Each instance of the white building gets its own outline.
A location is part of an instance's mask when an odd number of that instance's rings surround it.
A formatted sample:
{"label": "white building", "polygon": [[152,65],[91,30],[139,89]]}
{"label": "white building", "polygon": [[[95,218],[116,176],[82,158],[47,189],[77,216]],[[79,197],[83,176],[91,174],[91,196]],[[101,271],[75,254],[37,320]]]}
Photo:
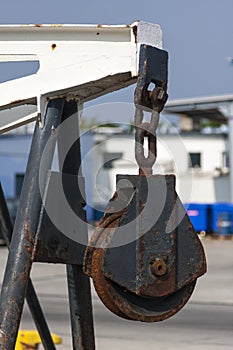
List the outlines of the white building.
{"label": "white building", "polygon": [[[177,183],[177,191],[183,202],[207,203],[222,202],[230,202],[230,197],[229,188],[230,184],[228,162],[228,143],[226,134],[217,134],[185,133],[181,134],[175,133],[171,134],[158,134],[157,141],[157,160],[153,168],[153,174],[163,174],[172,173],[176,175]],[[116,174],[138,174],[138,168],[134,156],[134,134],[122,134],[118,133],[114,134],[97,133],[94,137],[93,162],[94,160],[93,173],[93,202],[96,207],[100,207],[109,200],[115,189]]]}

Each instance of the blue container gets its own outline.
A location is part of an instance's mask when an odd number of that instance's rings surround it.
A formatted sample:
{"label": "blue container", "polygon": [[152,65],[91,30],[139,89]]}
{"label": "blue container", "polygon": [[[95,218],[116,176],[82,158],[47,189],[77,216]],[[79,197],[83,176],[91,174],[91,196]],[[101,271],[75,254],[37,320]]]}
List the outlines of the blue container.
{"label": "blue container", "polygon": [[84,208],[86,212],[86,216],[87,222],[91,222],[94,221],[94,210],[91,206],[87,205],[84,207]]}
{"label": "blue container", "polygon": [[196,231],[199,232],[203,231],[207,232],[209,230],[208,211],[209,205],[207,204],[192,203],[188,204],[185,204],[184,206],[191,221]]}
{"label": "blue container", "polygon": [[98,209],[100,210],[96,209],[94,209],[94,221],[99,221],[102,217],[104,214],[104,209],[102,210]]}
{"label": "blue container", "polygon": [[212,232],[216,233],[220,235],[224,235],[233,234],[233,204],[227,203],[215,203],[217,204],[213,204],[210,206],[211,210],[211,224]]}

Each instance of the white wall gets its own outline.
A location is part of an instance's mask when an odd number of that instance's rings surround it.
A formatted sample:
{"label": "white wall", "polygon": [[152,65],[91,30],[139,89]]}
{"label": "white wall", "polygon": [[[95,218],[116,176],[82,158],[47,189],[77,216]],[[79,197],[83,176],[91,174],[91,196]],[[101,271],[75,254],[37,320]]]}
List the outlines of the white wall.
{"label": "white wall", "polygon": [[216,167],[217,168],[222,166],[222,155],[225,150],[226,152],[226,140],[220,136],[217,135],[213,136],[205,136],[189,137],[183,138],[186,148],[189,153],[201,152],[201,171],[204,172],[214,171]]}
{"label": "white wall", "polygon": [[[227,149],[227,141],[223,135],[197,135],[187,134],[184,136],[166,134],[168,135],[158,135],[158,158],[154,168],[154,174],[175,173],[177,178],[177,190],[183,202],[188,202],[211,203],[217,201],[230,201],[230,183],[229,176],[222,176],[214,169],[222,167],[222,152]],[[90,205],[104,206],[115,191],[116,174],[138,174],[138,168],[134,156],[134,134],[127,135],[117,134],[113,135],[97,134],[93,138],[91,134],[82,139],[82,152],[85,159],[83,166],[83,171],[86,181],[87,200]],[[31,135],[4,135],[0,137],[0,179],[7,197],[14,197],[15,193],[15,182],[14,178],[16,173],[24,173],[26,168],[27,159],[31,141]],[[114,162],[111,170],[103,168],[103,152],[123,152],[123,158]],[[188,152],[202,152],[202,167],[199,169],[192,169],[188,168]]]}
{"label": "white wall", "polygon": [[[158,155],[156,163],[153,168],[154,174],[175,173],[177,180],[177,191],[184,203],[192,202],[203,203],[212,203],[216,201],[229,201],[229,188],[230,184],[228,176],[220,176],[220,172],[215,169],[222,167],[222,154],[227,148],[227,139],[222,135],[197,135],[191,134],[179,135],[167,134],[165,135],[158,135],[157,142],[157,149]],[[102,141],[98,146],[95,155],[95,161],[94,174],[96,170],[96,164],[98,164],[98,185],[105,190],[105,203],[108,192],[110,198],[115,189],[115,177],[117,173],[130,174],[138,174],[138,168],[134,156],[134,135],[127,135],[117,134],[115,135],[96,135],[95,138]],[[123,152],[123,159],[113,163],[114,168],[110,170],[103,169],[101,164],[102,160],[102,152]],[[195,169],[189,168],[189,160],[188,153],[197,153],[201,152],[201,168]],[[94,202],[98,202],[101,198],[95,195]]]}

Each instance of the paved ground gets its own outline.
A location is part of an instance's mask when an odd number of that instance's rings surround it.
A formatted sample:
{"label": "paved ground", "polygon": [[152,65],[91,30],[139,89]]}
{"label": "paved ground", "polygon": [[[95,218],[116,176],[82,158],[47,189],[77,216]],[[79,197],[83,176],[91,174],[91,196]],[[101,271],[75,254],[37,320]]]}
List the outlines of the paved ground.
{"label": "paved ground", "polygon": [[[233,348],[232,334],[233,330],[233,241],[214,241],[204,240],[204,244],[208,263],[208,273],[200,279],[191,300],[184,309],[171,319],[160,323],[152,324],[146,324],[123,320],[111,314],[101,303],[93,291],[94,310],[97,350],[117,349],[134,350],[153,348],[157,350],[194,350],[229,350]],[[63,337],[63,344],[58,349],[71,349],[69,325],[69,316],[64,266],[58,265],[34,264],[32,277],[50,324],[52,331],[57,333]],[[34,328],[28,309],[25,307],[21,328]],[[7,253],[6,248],[0,248],[0,281],[1,281]]]}

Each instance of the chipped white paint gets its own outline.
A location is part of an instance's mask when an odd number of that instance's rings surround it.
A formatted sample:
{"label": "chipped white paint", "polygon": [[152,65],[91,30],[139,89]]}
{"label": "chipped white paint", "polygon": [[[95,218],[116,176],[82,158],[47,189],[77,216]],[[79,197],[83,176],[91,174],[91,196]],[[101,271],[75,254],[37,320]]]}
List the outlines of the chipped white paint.
{"label": "chipped white paint", "polygon": [[[161,26],[142,22],[135,22],[130,25],[111,26],[107,25],[0,25],[0,62],[25,61],[39,60],[39,69],[37,73],[30,76],[17,79],[0,84],[0,110],[11,108],[15,106],[31,103],[35,104],[39,101],[38,111],[41,107],[40,105],[47,97],[63,96],[75,98],[80,101],[86,101],[134,83],[138,73],[138,54],[141,43],[161,48],[162,44]],[[13,126],[17,126],[17,121]]]}

